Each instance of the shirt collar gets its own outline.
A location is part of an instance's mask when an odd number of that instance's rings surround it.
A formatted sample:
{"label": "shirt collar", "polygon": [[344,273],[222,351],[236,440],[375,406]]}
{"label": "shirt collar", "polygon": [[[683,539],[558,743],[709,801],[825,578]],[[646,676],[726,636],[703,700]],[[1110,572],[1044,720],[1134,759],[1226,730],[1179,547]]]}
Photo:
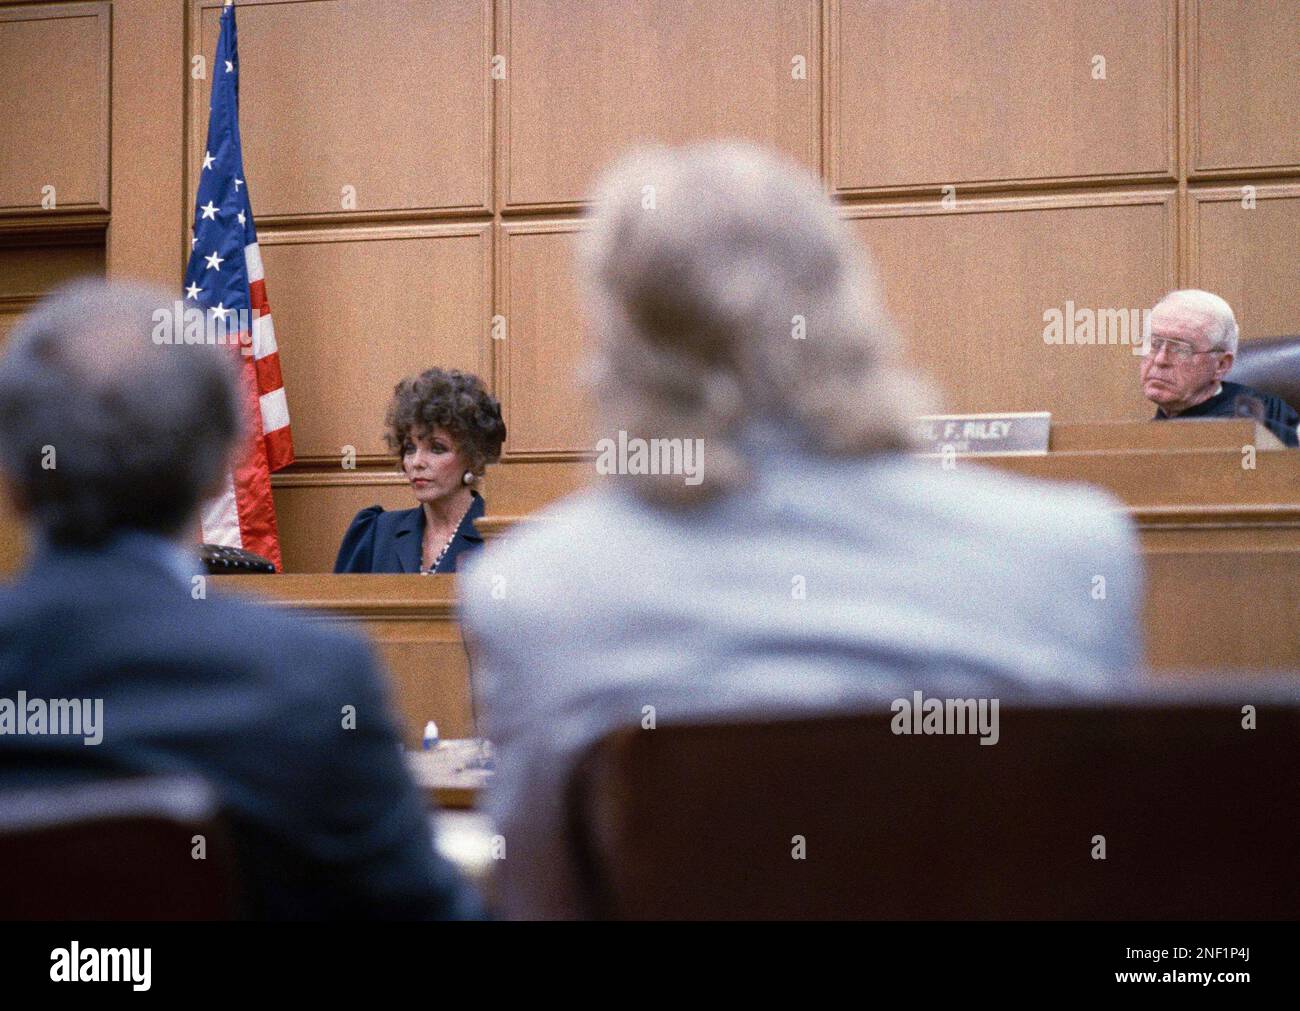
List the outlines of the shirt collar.
{"label": "shirt collar", "polygon": [[142,530],[123,530],[114,534],[103,544],[92,547],[66,547],[54,544],[42,533],[36,535],[36,553],[41,554],[73,552],[83,552],[99,556],[109,555],[156,565],[188,587],[195,575],[203,575],[205,570],[197,551],[162,535]]}
{"label": "shirt collar", "polygon": [[1209,409],[1214,406],[1214,401],[1224,394],[1224,382],[1219,382],[1210,396],[1177,415],[1169,415],[1162,406],[1157,406],[1157,418],[1185,417],[1191,416]]}

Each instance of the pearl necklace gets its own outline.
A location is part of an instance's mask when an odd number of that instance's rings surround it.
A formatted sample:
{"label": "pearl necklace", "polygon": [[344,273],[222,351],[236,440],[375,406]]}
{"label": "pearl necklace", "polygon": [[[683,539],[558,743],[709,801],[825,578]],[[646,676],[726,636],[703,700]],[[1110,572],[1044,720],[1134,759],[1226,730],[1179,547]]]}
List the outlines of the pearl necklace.
{"label": "pearl necklace", "polygon": [[428,568],[421,567],[418,572],[422,575],[429,575],[434,574],[459,532],[460,528],[473,505],[473,501],[467,509],[453,529],[451,534],[433,562]]}

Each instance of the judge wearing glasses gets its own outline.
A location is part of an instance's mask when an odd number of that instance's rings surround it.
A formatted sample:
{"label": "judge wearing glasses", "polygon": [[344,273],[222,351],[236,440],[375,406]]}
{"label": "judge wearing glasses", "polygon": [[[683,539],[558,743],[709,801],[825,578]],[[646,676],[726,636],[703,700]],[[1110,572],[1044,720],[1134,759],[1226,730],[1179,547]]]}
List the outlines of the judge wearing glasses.
{"label": "judge wearing glasses", "polygon": [[1300,415],[1279,397],[1227,380],[1238,344],[1238,329],[1231,307],[1221,297],[1202,290],[1178,290],[1167,295],[1151,310],[1149,341],[1140,365],[1144,396],[1158,406],[1155,420],[1219,417],[1255,417],[1289,447],[1297,447]]}
{"label": "judge wearing glasses", "polygon": [[444,573],[456,571],[460,557],[483,545],[473,523],[485,514],[485,502],[476,487],[487,464],[497,461],[506,433],[499,402],[490,395],[477,375],[435,368],[398,382],[386,418],[386,441],[398,458],[416,503],[414,508],[386,512],[379,504],[360,510],[343,538],[334,568],[335,573]]}

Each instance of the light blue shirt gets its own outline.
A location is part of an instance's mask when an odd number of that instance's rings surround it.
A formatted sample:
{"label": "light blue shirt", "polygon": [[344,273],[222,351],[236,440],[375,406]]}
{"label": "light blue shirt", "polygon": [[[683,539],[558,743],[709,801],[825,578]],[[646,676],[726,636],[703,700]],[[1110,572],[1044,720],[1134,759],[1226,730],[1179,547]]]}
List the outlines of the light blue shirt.
{"label": "light blue shirt", "polygon": [[559,916],[571,911],[572,886],[561,847],[563,787],[574,758],[615,726],[641,726],[651,706],[657,722],[739,710],[770,714],[883,706],[918,689],[932,695],[1097,694],[1133,682],[1141,657],[1142,573],[1135,530],[1118,502],[1095,489],[1019,479],[961,459],[954,470],[898,454],[853,461],[805,453],[773,432],[752,436],[753,486],[696,510],[676,512],[647,505],[621,487],[616,477],[556,505],[483,551],[468,567],[462,582],[463,625],[476,662],[473,674],[485,731],[496,747],[497,771],[487,804],[506,838],[508,857],[501,865],[506,915]]}

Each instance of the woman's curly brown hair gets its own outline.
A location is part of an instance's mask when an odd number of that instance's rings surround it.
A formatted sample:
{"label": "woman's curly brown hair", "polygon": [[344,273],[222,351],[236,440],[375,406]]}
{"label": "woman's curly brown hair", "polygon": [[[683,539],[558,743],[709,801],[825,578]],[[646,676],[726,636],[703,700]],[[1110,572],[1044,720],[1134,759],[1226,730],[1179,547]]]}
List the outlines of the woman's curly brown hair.
{"label": "woman's curly brown hair", "polygon": [[455,370],[431,368],[416,376],[405,378],[397,384],[385,418],[387,445],[401,460],[403,447],[412,435],[426,436],[437,427],[446,428],[465,453],[472,471],[480,474],[485,466],[498,460],[506,434],[499,401],[490,394],[476,375]]}

